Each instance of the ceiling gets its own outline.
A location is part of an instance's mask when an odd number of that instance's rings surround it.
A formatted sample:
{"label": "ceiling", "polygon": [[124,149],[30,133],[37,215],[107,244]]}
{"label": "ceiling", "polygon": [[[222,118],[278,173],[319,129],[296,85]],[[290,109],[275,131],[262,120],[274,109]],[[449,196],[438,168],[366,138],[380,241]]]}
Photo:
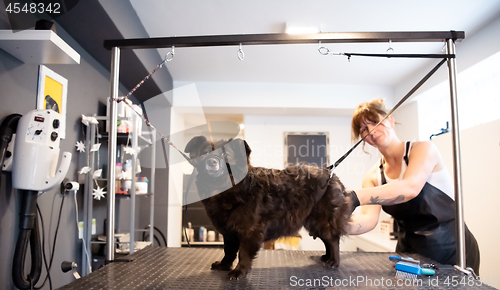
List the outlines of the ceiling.
{"label": "ceiling", "polygon": [[[283,33],[287,24],[313,26],[325,32],[378,31],[423,31],[460,30],[466,32],[466,39],[483,26],[500,15],[500,0],[426,0],[412,1],[390,0],[359,0],[351,1],[329,0],[282,0],[264,1],[194,0],[186,1],[164,0],[100,0],[96,1],[82,1],[70,12],[56,20],[91,55],[106,68],[110,68],[111,53],[102,46],[103,40],[158,37],[266,33]],[[191,82],[237,82],[370,85],[393,87],[419,69],[428,65],[429,59],[411,59],[352,58],[349,63],[344,56],[324,56],[318,52],[316,44],[289,45],[243,46],[244,60],[238,60],[238,46],[176,48],[174,60],[167,64],[168,70],[158,70],[151,81],[146,82],[134,94],[140,102],[172,89],[172,81]],[[155,50],[122,50],[120,79],[125,88],[130,90],[151,71],[152,71],[170,49]],[[390,46],[397,53],[439,53],[444,45],[440,43],[374,43],[370,44],[325,44],[334,52],[358,52],[385,53]]]}
{"label": "ceiling", "polygon": [[[317,27],[324,32],[379,31],[426,31],[461,30],[466,32],[466,37],[500,14],[500,0],[426,0],[412,1],[390,0],[358,0],[354,1],[322,0],[309,1],[301,0],[258,0],[250,1],[204,0],[186,1],[164,0],[129,0],[145,30],[151,37],[268,33],[283,33],[287,23]],[[343,56],[323,56],[317,50],[318,44],[292,45],[243,46],[244,60],[240,61],[237,55],[239,47],[212,47],[176,48],[174,60],[168,63],[168,69],[174,81],[202,82],[270,82],[291,83],[356,84],[394,86],[413,72],[426,64],[428,60],[398,59],[352,58],[350,62]],[[362,52],[385,53],[390,46],[396,53],[440,53],[443,43],[380,43],[376,44],[329,44],[325,46],[335,52]],[[158,51],[163,57],[170,49],[163,49]]]}

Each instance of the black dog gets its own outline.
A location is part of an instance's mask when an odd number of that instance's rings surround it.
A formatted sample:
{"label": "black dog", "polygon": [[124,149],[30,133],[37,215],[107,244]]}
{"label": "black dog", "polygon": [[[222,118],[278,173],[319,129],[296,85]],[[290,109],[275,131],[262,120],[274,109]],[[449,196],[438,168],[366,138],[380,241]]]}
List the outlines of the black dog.
{"label": "black dog", "polygon": [[343,185],[335,175],[331,177],[328,169],[301,164],[289,166],[284,170],[269,169],[251,166],[249,158],[251,151],[247,143],[240,139],[211,143],[202,135],[190,140],[185,149],[197,171],[196,182],[199,193],[207,213],[214,226],[224,237],[224,258],[212,264],[212,269],[221,270],[230,270],[239,250],[239,261],[235,269],[229,272],[228,279],[244,278],[251,268],[252,262],[264,241],[274,240],[282,236],[289,236],[297,233],[303,225],[312,236],[321,238],[325,245],[327,253],[320,258],[324,266],[337,268],[339,264],[339,238],[344,233],[352,211]]}

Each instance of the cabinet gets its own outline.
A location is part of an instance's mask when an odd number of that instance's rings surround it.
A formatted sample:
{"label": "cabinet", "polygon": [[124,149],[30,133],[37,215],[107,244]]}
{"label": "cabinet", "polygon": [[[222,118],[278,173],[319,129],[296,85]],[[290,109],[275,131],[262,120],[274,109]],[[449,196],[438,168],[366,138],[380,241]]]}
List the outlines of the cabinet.
{"label": "cabinet", "polygon": [[[117,134],[116,146],[112,152],[107,152],[108,134],[105,129],[105,123],[109,123],[106,116],[93,116],[98,124],[89,122],[86,128],[86,163],[90,169],[85,177],[85,181],[83,206],[84,210],[83,215],[82,275],[88,275],[94,261],[99,259],[104,261],[104,257],[96,257],[99,248],[103,249],[106,244],[106,228],[105,224],[106,216],[106,198],[113,193],[118,201],[112,209],[107,209],[114,212],[114,216],[121,221],[119,233],[115,231],[115,253],[133,253],[137,248],[141,248],[148,244],[152,244],[154,236],[154,182],[155,170],[154,166],[156,139],[156,132],[152,130],[139,133],[139,125],[140,117],[134,114],[130,117],[118,117],[122,121],[130,123],[130,132]],[[109,193],[107,189],[103,200],[95,200],[93,195],[95,187],[106,188],[110,182],[118,182],[107,177],[107,167],[111,166],[115,167],[115,164],[105,164],[107,159],[104,155],[113,154],[117,157],[117,163],[130,159],[131,173],[126,179],[121,178],[119,182],[126,182],[131,187],[125,192]],[[139,162],[138,155],[146,147],[151,147],[151,168],[148,178],[148,183],[145,189],[136,191],[136,186],[140,186],[136,179]],[[149,203],[149,229],[138,228],[137,207],[138,202]],[[104,144],[96,151],[90,150],[97,144]],[[95,171],[102,169],[101,177],[94,176]],[[149,236],[148,241],[138,241],[147,234]],[[123,226],[124,221],[128,219],[128,225]]]}

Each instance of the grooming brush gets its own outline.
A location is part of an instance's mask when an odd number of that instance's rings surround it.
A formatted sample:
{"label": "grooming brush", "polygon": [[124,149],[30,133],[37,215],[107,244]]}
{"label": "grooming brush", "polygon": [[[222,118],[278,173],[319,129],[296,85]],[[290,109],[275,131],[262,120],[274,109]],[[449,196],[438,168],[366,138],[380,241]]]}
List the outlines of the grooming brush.
{"label": "grooming brush", "polygon": [[390,256],[389,256],[389,260],[399,262],[406,262],[418,265],[420,265],[420,261],[409,257]]}
{"label": "grooming brush", "polygon": [[419,276],[423,274],[426,275],[434,275],[435,271],[431,269],[423,268],[416,264],[405,262],[398,262],[396,265],[396,276],[397,278],[408,279],[417,279],[417,276]]}

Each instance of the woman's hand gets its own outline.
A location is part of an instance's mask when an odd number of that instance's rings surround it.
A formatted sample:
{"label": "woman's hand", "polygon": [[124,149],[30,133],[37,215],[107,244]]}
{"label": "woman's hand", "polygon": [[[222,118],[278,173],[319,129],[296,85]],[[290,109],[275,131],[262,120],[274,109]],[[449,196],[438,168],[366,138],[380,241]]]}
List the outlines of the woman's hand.
{"label": "woman's hand", "polygon": [[[381,206],[375,205],[367,205],[361,207],[361,213],[352,216],[348,226],[347,233],[351,235],[357,235],[365,233],[370,231],[374,229],[378,222],[381,208]],[[375,166],[368,171],[364,177],[362,184],[363,188],[374,188],[377,184],[377,167]],[[352,208],[353,211],[360,204],[356,192],[352,191],[348,191],[345,196],[349,198],[345,201],[348,202]]]}
{"label": "woman's hand", "polygon": [[367,205],[361,207],[361,213],[356,215],[352,216],[351,220],[348,225],[347,233],[351,235],[358,235],[363,234],[372,230],[375,228],[378,222],[380,214],[381,206],[377,205]]}

